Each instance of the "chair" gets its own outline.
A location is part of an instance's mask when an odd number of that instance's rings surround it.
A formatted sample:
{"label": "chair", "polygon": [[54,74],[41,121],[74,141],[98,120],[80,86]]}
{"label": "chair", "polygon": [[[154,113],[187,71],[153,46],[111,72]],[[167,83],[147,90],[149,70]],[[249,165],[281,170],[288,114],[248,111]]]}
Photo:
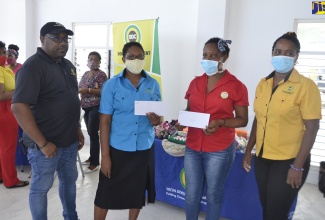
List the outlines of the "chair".
{"label": "chair", "polygon": [[77,156],[77,160],[79,163],[80,168],[83,178],[85,177],[84,171],[83,170],[81,161],[80,156],[78,151]]}
{"label": "chair", "polygon": [[[79,162],[79,166],[83,177],[84,179],[85,175],[83,169],[82,164],[79,153],[78,151],[77,156],[77,161]],[[79,123],[81,124],[81,122],[85,113],[81,108],[80,117]]]}
{"label": "chair", "polygon": [[24,172],[25,169],[24,168],[25,165],[30,165],[28,160],[27,157],[27,147],[23,144],[22,137],[23,131],[20,126],[18,130],[18,139],[16,149],[15,163],[16,165],[20,165],[21,171],[22,172]]}
{"label": "chair", "polygon": [[[16,155],[16,163],[17,165],[17,161],[21,161],[19,163],[21,167],[21,172],[23,172],[25,171],[24,167],[25,165],[29,165],[29,162],[27,158],[27,150],[28,148],[24,145],[22,137],[23,130],[19,127],[18,139]],[[30,171],[28,178],[30,178],[32,173],[32,171]]]}

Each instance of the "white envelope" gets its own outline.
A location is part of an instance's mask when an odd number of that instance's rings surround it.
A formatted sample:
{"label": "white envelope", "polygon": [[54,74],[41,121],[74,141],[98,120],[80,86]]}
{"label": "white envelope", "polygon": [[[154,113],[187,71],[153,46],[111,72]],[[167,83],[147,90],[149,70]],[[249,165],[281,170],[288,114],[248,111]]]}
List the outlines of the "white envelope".
{"label": "white envelope", "polygon": [[151,112],[153,112],[160,116],[162,116],[166,115],[167,110],[166,103],[165,103],[161,101],[135,101],[134,110],[134,115],[146,115],[146,113]]}
{"label": "white envelope", "polygon": [[181,125],[191,127],[199,128],[203,128],[204,129],[209,124],[210,114],[204,113],[193,112],[187,111],[179,111],[178,121]]}

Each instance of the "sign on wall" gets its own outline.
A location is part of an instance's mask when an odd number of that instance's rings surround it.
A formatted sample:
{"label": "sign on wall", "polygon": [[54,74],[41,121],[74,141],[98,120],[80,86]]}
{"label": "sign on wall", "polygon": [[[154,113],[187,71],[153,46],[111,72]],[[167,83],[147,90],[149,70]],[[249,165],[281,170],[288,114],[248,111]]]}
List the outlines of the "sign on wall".
{"label": "sign on wall", "polygon": [[113,23],[113,32],[114,62],[114,74],[116,75],[120,73],[125,67],[125,66],[122,60],[123,55],[122,51],[124,44],[130,42],[135,41],[141,44],[145,52],[145,63],[144,70],[149,73],[149,75],[157,80],[162,90],[161,77],[159,56],[158,33],[158,19],[151,19],[149,20],[144,20],[127,22]]}
{"label": "sign on wall", "polygon": [[323,1],[313,1],[312,4],[312,14],[323,15],[325,14],[325,2]]}

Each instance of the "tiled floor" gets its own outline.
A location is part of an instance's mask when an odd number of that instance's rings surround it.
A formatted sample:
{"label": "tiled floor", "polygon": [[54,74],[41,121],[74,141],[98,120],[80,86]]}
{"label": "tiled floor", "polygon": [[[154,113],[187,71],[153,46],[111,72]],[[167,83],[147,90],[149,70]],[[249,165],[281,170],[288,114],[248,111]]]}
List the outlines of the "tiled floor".
{"label": "tiled floor", "polygon": [[[31,216],[29,211],[28,200],[29,186],[23,188],[7,189],[0,184],[0,220],[30,220]],[[323,198],[316,185],[305,184],[299,194],[294,220],[320,220],[325,219],[325,198]],[[77,209],[80,220],[89,220],[93,219],[93,203],[98,181],[98,171],[88,174],[83,179],[79,171],[79,177],[77,181]],[[180,208],[164,203],[158,201],[154,204],[150,204],[141,210],[138,220],[181,220],[185,219],[184,210]],[[58,182],[56,177],[55,182],[48,195],[48,216],[49,220],[58,220],[62,219],[62,209],[58,194]],[[129,212],[125,210],[120,211],[109,211],[108,214],[107,219],[112,220],[126,220]],[[88,138],[85,146],[80,152],[80,154],[82,161],[88,158],[89,146]],[[18,172],[21,180],[27,180],[29,175],[30,167],[26,166],[24,172],[20,172],[20,167],[17,167]],[[205,215],[201,212],[199,220],[203,220]]]}

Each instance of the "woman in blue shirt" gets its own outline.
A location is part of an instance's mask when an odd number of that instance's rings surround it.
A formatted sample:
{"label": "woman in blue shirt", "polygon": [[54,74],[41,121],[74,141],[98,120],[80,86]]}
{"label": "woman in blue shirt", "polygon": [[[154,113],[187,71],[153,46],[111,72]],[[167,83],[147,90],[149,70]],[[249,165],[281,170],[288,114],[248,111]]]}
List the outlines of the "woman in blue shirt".
{"label": "woman in blue shirt", "polygon": [[144,50],[140,43],[134,42],[130,42],[124,45],[122,59],[126,66],[123,71],[105,83],[102,89],[100,106],[99,110],[100,114],[100,140],[102,153],[101,164],[101,171],[99,175],[99,181],[95,201],[95,220],[105,219],[107,214],[108,209],[129,209],[129,219],[137,219],[140,210],[145,204],[145,191],[148,190],[148,201],[153,203],[155,198],[154,181],[150,181],[154,178],[154,169],[149,165],[152,163],[153,151],[151,151],[154,139],[154,126],[160,124],[160,117],[154,113],[149,113],[145,116],[134,115],[134,105],[135,101],[161,101],[159,83],[143,70],[144,64]]}

